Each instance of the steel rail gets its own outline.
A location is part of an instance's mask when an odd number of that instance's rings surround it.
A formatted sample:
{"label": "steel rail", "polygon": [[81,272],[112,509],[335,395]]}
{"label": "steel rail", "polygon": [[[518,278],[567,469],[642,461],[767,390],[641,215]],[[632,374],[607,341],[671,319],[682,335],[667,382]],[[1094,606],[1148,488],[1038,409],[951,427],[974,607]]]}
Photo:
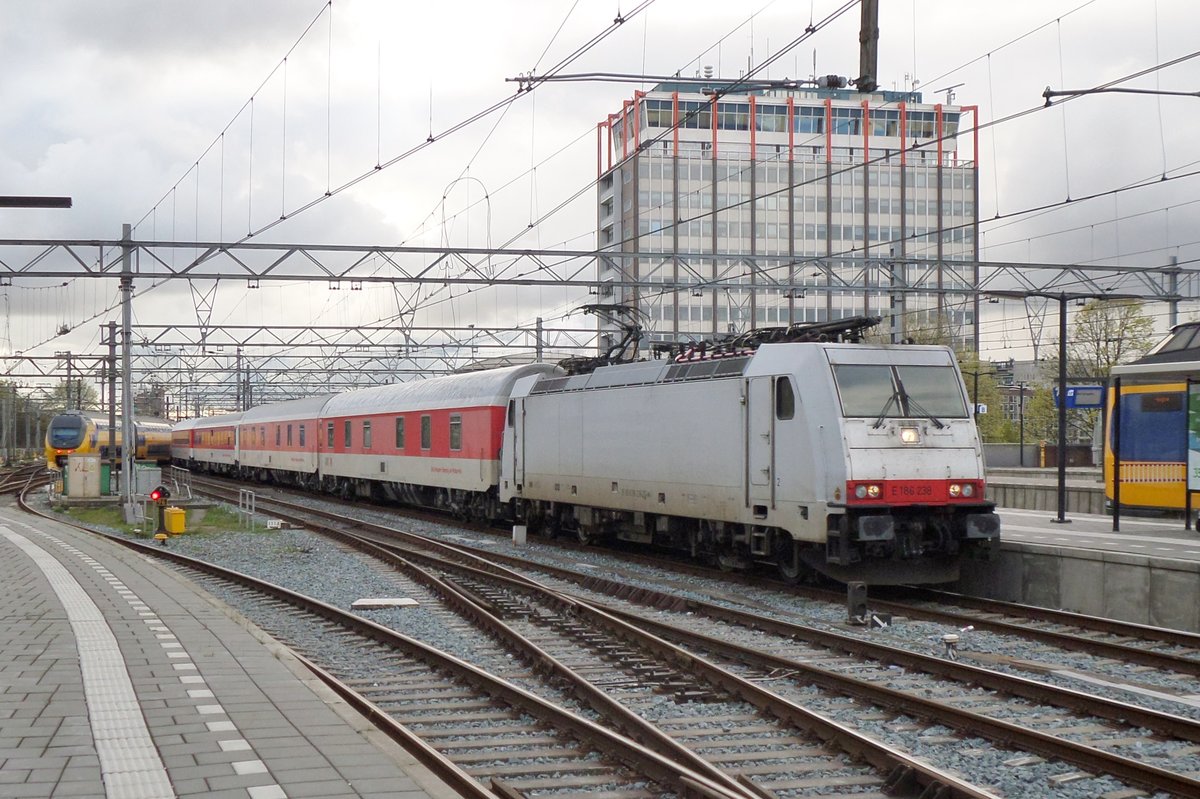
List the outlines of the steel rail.
{"label": "steel rail", "polygon": [[[937,719],[958,729],[996,741],[1014,741],[1031,751],[1105,773],[1136,785],[1183,795],[1200,794],[1200,781],[1069,740],[924,699],[794,661],[748,650],[676,627],[598,605],[586,599],[547,588],[524,575],[512,573],[493,561],[523,561],[488,551],[484,556],[469,553],[484,572],[529,588],[538,588],[611,614],[616,618],[668,632],[675,637],[687,637],[739,661],[756,660],[768,668],[784,668],[803,673],[817,685],[882,705]],[[895,663],[1083,713],[1138,726],[1183,740],[1200,741],[1200,724],[1192,720],[962,663],[730,609],[709,603],[678,597],[564,569],[536,564],[535,568],[548,570],[563,578],[582,582],[586,587],[635,602],[678,611],[698,611],[726,621],[816,643],[880,661]],[[418,535],[355,520],[353,526],[401,537],[461,557],[459,548]],[[335,512],[302,508],[302,513],[314,513],[323,518],[341,518]],[[335,531],[344,541],[362,540],[345,530]],[[680,669],[696,668],[697,661],[685,661]],[[269,499],[292,509],[292,503]],[[368,546],[377,547],[379,542],[367,541]],[[581,606],[570,606],[578,614]]]}
{"label": "steel rail", "polygon": [[[489,693],[539,718],[548,718],[556,729],[566,729],[636,769],[649,779],[672,786],[684,796],[711,799],[753,799],[743,786],[716,783],[706,775],[673,761],[644,745],[556,705],[522,688],[492,675],[467,662],[396,631],[316,599],[240,572],[137,541],[94,531],[82,526],[71,525],[105,538],[141,554],[169,561],[177,565],[246,587],[332,621],[365,637],[408,652],[421,659],[484,688]],[[481,799],[495,796],[434,748],[423,743],[410,751],[447,782],[460,783],[465,795]],[[367,716],[373,720],[386,717],[387,713],[360,695],[355,704],[369,709]],[[389,735],[395,730],[405,730],[398,742],[405,745],[413,734],[394,722],[382,727]],[[59,523],[69,524],[30,507],[22,494],[19,501],[23,510]],[[335,688],[339,694],[357,694],[342,683]],[[330,679],[337,683],[337,678],[322,672],[313,672],[322,680]]]}
{"label": "steel rail", "polygon": [[[272,504],[289,507],[287,514],[278,514],[312,528],[312,519],[297,514],[311,514],[355,527],[376,530],[389,534],[398,533],[410,542],[435,549],[458,559],[467,558],[475,564],[470,566],[438,559],[432,562],[444,569],[450,567],[462,569],[473,575],[504,580],[521,589],[539,592],[543,599],[553,602],[565,612],[588,618],[618,636],[675,664],[680,671],[696,676],[798,728],[808,732],[888,775],[885,785],[895,795],[931,795],[953,799],[984,799],[992,794],[844,725],[839,724],[765,689],[746,679],[656,636],[650,634],[586,601],[565,594],[475,554],[462,552],[460,548],[421,536],[339,516],[334,512],[299,507],[285,501],[258,499],[259,508]],[[346,529],[330,528],[329,532],[340,539],[378,546],[378,542],[366,542]],[[427,555],[405,551],[404,558],[431,558]],[[493,624],[503,625],[498,619]]]}
{"label": "steel rail", "polygon": [[[950,604],[985,613],[992,613],[1015,616],[1153,642],[1158,642],[1200,650],[1200,633],[1083,614],[1076,612],[1005,601],[919,587],[905,588],[905,594],[925,601]],[[909,606],[905,604],[907,614]]]}

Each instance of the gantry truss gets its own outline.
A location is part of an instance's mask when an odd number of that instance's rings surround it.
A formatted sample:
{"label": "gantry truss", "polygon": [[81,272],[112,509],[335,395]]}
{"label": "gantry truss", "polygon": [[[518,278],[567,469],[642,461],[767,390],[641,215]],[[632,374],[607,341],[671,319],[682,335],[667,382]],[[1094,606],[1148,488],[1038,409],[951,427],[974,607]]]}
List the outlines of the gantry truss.
{"label": "gantry truss", "polygon": [[[1200,299],[1200,271],[1193,263],[1133,266],[973,261],[883,257],[755,255],[726,252],[711,253],[596,250],[417,247],[99,240],[46,240],[0,239],[0,286],[28,278],[120,278],[123,250],[131,250],[133,279],[243,281],[253,289],[262,281],[326,281],[331,288],[358,288],[367,283],[440,286],[450,281],[459,286],[546,286],[596,289],[598,265],[623,276],[605,283],[613,286],[655,291],[665,288],[663,282],[638,280],[639,264],[676,263],[680,268],[679,289],[745,287],[748,273],[759,287],[842,292],[930,292],[930,277],[942,271],[944,284],[934,290],[948,295],[971,296],[996,291],[1121,293],[1164,302]],[[728,263],[744,263],[744,273],[729,273]],[[812,281],[813,271],[820,273],[821,281]],[[726,272],[720,279],[705,276]]]}
{"label": "gantry truss", "polygon": [[[1200,300],[1200,271],[1193,263],[1133,266],[998,262],[852,256],[821,257],[690,252],[671,253],[625,250],[506,249],[149,241],[0,239],[0,286],[44,279],[130,279],[136,289],[174,279],[188,282],[195,305],[197,325],[139,325],[131,330],[131,370],[136,386],[164,386],[177,403],[213,408],[309,395],[488,365],[595,352],[601,331],[576,319],[550,325],[429,327],[415,324],[423,299],[444,288],[549,287],[576,289],[581,297],[622,288],[633,298],[748,288],[777,290],[784,297],[824,294],[863,297],[867,306],[886,308],[885,297],[937,296],[939,303],[977,308],[986,295],[1036,297],[1038,308],[1058,293],[1123,296],[1168,303],[1173,316],[1180,302]],[[263,281],[324,281],[329,289],[360,289],[367,284],[386,284],[396,290],[402,310],[393,321],[358,327],[210,324],[216,285],[254,289]],[[63,377],[65,364],[60,356],[0,356],[0,380]],[[75,354],[73,367],[80,378],[100,380],[107,354]]]}

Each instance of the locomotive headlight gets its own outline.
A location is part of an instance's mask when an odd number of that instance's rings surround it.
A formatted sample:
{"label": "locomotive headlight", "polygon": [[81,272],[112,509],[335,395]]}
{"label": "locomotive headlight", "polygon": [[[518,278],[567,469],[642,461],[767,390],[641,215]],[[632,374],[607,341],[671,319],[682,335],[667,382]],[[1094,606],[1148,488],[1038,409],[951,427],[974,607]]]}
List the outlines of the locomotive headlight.
{"label": "locomotive headlight", "polygon": [[919,429],[915,427],[902,427],[900,430],[900,439],[903,444],[915,444],[920,443],[920,438]]}
{"label": "locomotive headlight", "polygon": [[974,485],[971,483],[964,483],[962,486],[962,495],[965,497],[969,497],[973,496],[974,492]]}
{"label": "locomotive headlight", "polygon": [[962,485],[957,483],[953,483],[949,485],[949,495],[952,497],[959,497],[962,493],[963,489]]}
{"label": "locomotive headlight", "polygon": [[854,490],[856,499],[876,499],[880,497],[881,493],[881,487],[877,484],[858,484]]}

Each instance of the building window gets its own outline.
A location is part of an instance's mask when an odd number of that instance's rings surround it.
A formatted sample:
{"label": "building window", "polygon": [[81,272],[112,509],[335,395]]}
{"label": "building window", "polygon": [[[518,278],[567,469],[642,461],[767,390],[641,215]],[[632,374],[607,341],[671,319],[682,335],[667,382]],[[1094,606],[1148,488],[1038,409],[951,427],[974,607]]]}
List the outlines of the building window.
{"label": "building window", "polygon": [[642,118],[646,127],[667,128],[672,126],[672,100],[648,99],[644,101]]}
{"label": "building window", "polygon": [[350,449],[352,442],[352,422],[349,420],[344,420],[344,428],[343,443],[345,448]]}
{"label": "building window", "polygon": [[727,130],[749,130],[749,103],[722,103],[717,104],[718,121],[717,128]]}
{"label": "building window", "polygon": [[832,109],[833,134],[850,135],[860,135],[862,131],[862,108],[837,107]]}
{"label": "building window", "polygon": [[405,447],[405,421],[403,417],[397,417],[395,421],[395,446],[398,451],[403,451]]}
{"label": "building window", "polygon": [[681,101],[680,106],[680,120],[679,124],[681,128],[710,130],[712,125],[711,114],[711,103],[706,101]]}
{"label": "building window", "polygon": [[421,450],[431,450],[432,428],[432,421],[430,415],[421,415]]}
{"label": "building window", "polygon": [[825,109],[821,107],[796,107],[794,113],[793,128],[796,133],[821,134],[825,132]]}
{"label": "building window", "polygon": [[767,132],[785,132],[787,128],[787,107],[780,105],[757,105],[756,110],[756,130]]}
{"label": "building window", "polygon": [[461,451],[462,447],[462,419],[461,414],[451,414],[449,424],[450,449],[453,451]]}

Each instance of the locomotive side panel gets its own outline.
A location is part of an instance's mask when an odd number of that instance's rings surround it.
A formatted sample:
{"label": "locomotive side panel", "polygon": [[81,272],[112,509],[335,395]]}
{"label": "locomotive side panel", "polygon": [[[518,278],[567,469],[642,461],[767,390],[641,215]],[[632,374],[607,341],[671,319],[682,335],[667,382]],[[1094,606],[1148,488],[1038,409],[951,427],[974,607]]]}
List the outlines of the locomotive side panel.
{"label": "locomotive side panel", "polygon": [[743,462],[742,412],[739,381],[732,379],[704,384],[660,384],[530,396],[524,399],[524,482],[520,497],[640,512],[736,520],[744,510],[742,484]]}

